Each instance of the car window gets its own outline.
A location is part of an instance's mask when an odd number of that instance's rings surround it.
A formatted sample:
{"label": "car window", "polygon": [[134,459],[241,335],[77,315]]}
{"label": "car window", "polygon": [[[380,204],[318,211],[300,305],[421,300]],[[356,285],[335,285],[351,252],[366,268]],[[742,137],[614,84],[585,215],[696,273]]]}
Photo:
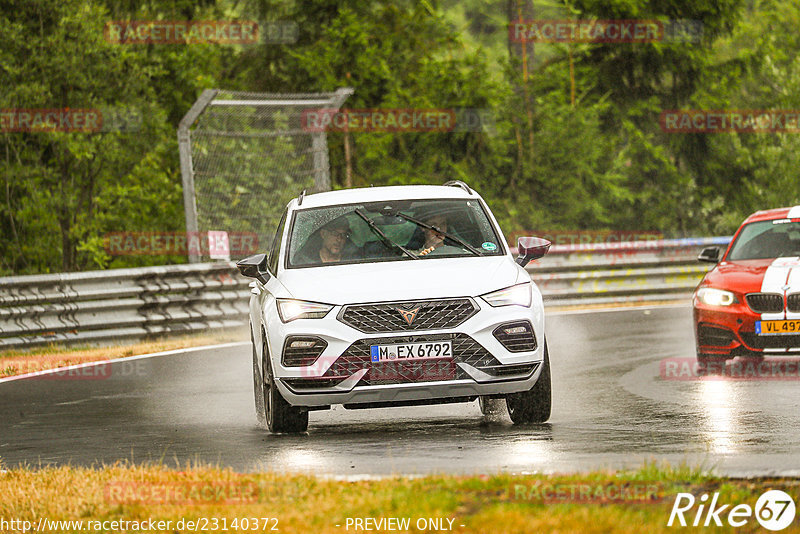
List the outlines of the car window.
{"label": "car window", "polygon": [[789,222],[785,220],[777,220],[775,221],[763,221],[751,223],[742,228],[726,259],[730,261],[753,259],[763,259],[792,256],[800,256],[800,222]]}
{"label": "car window", "polygon": [[268,269],[273,275],[277,274],[278,259],[280,251],[288,209],[286,209],[278,225],[269,255],[268,264]]}
{"label": "car window", "polygon": [[[461,240],[475,249],[479,255],[503,255],[506,251],[481,204],[476,200],[449,200],[406,200],[344,205],[298,210],[293,215],[287,262],[288,268],[334,264],[410,260],[409,255],[387,241],[392,241],[424,259],[447,257],[476,257],[475,253],[456,241]],[[433,232],[401,216],[406,216],[437,227],[456,239],[436,239]],[[362,215],[374,224],[375,230],[364,219]]]}

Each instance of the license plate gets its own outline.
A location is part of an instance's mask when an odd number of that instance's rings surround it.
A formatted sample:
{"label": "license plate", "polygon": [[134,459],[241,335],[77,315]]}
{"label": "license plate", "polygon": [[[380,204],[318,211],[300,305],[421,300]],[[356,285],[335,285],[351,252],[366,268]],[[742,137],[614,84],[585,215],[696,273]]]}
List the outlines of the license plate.
{"label": "license plate", "polygon": [[759,335],[779,335],[796,334],[800,333],[800,320],[775,320],[773,321],[756,321],[755,326],[755,332]]}
{"label": "license plate", "polygon": [[452,358],[452,341],[438,341],[436,342],[423,342],[396,344],[378,345],[371,345],[371,362],[397,361],[448,358]]}

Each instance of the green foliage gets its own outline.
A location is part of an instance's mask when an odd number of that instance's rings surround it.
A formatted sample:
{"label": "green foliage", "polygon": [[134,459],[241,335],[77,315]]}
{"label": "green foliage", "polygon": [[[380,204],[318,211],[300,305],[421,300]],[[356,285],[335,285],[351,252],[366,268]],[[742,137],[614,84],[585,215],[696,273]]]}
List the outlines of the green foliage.
{"label": "green foliage", "polygon": [[[668,236],[728,234],[750,211],[800,203],[797,176],[800,142],[796,134],[670,134],[660,130],[659,113],[672,109],[800,109],[799,5],[779,0],[613,0],[424,0],[147,0],[0,0],[0,108],[118,108],[138,111],[143,121],[136,132],[70,133],[0,133],[0,275],[118,267],[186,261],[179,257],[109,257],[102,237],[110,232],[179,231],[185,228],[176,136],[178,122],[204,88],[280,93],[330,91],[346,85],[356,89],[346,108],[482,109],[494,117],[488,130],[429,133],[333,132],[328,135],[334,187],[441,182],[461,178],[486,196],[507,235],[526,230],[601,229],[661,231]],[[300,30],[297,43],[242,46],[196,45],[114,45],[102,39],[105,21],[129,19],[248,19],[295,22]],[[539,18],[696,20],[703,23],[703,37],[696,42],[534,44],[522,49],[508,42],[509,13],[527,13]],[[269,174],[251,187],[233,187],[220,175],[207,182],[208,193],[224,199],[234,213],[237,206],[266,215],[245,225],[260,233],[275,225],[272,192],[292,181],[290,160],[284,172],[263,172],[259,155],[286,152],[293,141],[275,137],[258,150],[229,139],[225,148],[242,152],[235,169]]]}

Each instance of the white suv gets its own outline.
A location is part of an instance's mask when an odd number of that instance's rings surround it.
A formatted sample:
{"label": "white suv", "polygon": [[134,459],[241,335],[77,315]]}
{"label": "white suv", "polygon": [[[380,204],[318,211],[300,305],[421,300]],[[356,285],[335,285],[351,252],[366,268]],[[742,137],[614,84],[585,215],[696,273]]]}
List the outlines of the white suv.
{"label": "white suv", "polygon": [[395,186],[344,190],[299,196],[288,204],[268,254],[259,254],[237,262],[241,274],[253,278],[250,313],[256,410],[259,422],[273,432],[304,432],[308,425],[308,413],[342,403],[345,409],[479,401],[486,413],[490,399],[504,398],[513,423],[545,422],[551,411],[550,373],[541,294],[523,266],[546,253],[551,243],[541,238],[519,238],[516,262],[496,221],[482,198],[462,182],[449,182],[443,186]]}

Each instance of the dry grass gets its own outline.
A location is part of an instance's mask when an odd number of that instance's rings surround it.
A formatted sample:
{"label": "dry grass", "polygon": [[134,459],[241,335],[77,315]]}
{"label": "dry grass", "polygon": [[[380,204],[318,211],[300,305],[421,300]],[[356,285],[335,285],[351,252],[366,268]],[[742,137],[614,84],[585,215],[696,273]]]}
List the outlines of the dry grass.
{"label": "dry grass", "polygon": [[137,355],[222,343],[248,340],[246,329],[245,331],[222,332],[210,334],[200,334],[157,339],[133,343],[119,344],[103,347],[76,347],[66,348],[62,346],[54,345],[28,350],[10,350],[0,352],[0,378],[35,372],[89,362],[110,360]]}
{"label": "dry grass", "polygon": [[[346,533],[347,518],[410,518],[412,532],[419,518],[453,518],[453,533],[598,532],[667,532],[676,529],[665,526],[676,493],[684,490],[698,496],[719,491],[721,503],[744,503],[753,505],[764,490],[777,487],[797,497],[800,484],[795,480],[729,480],[714,478],[692,470],[647,468],[637,472],[623,474],[605,473],[563,476],[513,476],[509,475],[466,477],[435,476],[347,482],[304,476],[267,473],[245,474],[208,467],[190,467],[180,471],[159,467],[119,465],[97,469],[74,468],[14,469],[0,475],[0,518],[24,519],[36,523],[42,516],[50,520],[173,520],[173,527],[178,520],[199,520],[216,518],[220,526],[226,519],[229,532],[234,518],[277,518],[279,532],[302,533]],[[659,485],[661,499],[626,502],[580,502],[568,499],[544,503],[517,487],[535,488],[545,484],[567,486],[581,484],[602,488],[617,488],[646,483]],[[758,525],[753,518],[743,532],[755,531]],[[164,496],[180,494],[181,490],[195,500]],[[796,522],[784,532],[799,532]]]}

